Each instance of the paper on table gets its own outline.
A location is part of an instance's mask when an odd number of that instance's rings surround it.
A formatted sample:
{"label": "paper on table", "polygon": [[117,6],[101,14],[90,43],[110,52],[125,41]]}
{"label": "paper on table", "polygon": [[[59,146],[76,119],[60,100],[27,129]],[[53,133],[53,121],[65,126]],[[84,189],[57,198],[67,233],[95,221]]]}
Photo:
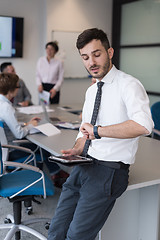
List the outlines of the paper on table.
{"label": "paper on table", "polygon": [[33,133],[41,132],[47,136],[50,136],[60,134],[61,132],[60,130],[50,123],[44,123],[46,124],[42,124],[33,128],[30,130],[30,134],[35,134]]}
{"label": "paper on table", "polygon": [[39,93],[39,99],[45,103],[45,104],[49,104],[50,93],[46,91],[41,92],[43,93]]}
{"label": "paper on table", "polygon": [[[16,108],[17,110],[18,111],[22,113],[29,114],[38,114],[43,112],[43,109],[41,105],[31,105],[33,106],[22,107]],[[46,108],[47,112],[53,112],[54,110],[53,109],[49,109],[47,105]]]}

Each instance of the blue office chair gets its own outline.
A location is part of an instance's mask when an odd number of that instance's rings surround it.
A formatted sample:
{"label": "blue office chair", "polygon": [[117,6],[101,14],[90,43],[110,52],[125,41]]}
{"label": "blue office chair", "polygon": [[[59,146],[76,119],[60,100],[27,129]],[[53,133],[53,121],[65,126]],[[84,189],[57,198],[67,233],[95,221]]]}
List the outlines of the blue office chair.
{"label": "blue office chair", "polygon": [[[32,151],[28,148],[27,147],[23,149],[19,149],[25,153],[24,156],[17,159],[16,158],[16,162],[27,163],[32,163],[35,167],[37,163],[38,161],[38,163],[43,162],[43,155],[41,149],[39,149],[38,145],[37,148],[33,151]],[[8,145],[8,142],[5,133],[4,126],[4,122],[0,120],[0,140],[2,145]],[[7,161],[9,158],[9,149],[3,149],[2,152],[3,157],[3,161]],[[16,140],[12,143],[17,145],[22,144],[25,146],[29,141],[24,139],[20,140]],[[40,154],[38,154],[36,153],[38,149],[40,150]],[[11,169],[11,167],[7,169],[13,170],[14,168],[12,167]],[[18,150],[18,148],[15,148],[15,150]],[[28,149],[28,152],[27,150]]]}
{"label": "blue office chair", "polygon": [[151,107],[152,120],[153,119],[155,125],[153,130],[152,133],[152,137],[156,139],[160,140],[160,102],[158,102],[154,103]]}
{"label": "blue office chair", "polygon": [[[43,155],[41,151],[39,152],[42,154],[38,154],[35,152],[38,150],[38,146],[35,150],[35,151],[32,151],[28,148],[24,147],[20,147],[20,149],[18,145],[11,145],[11,146],[7,148],[3,148],[2,151],[3,161],[9,161],[7,160],[15,161],[20,163],[24,163],[31,164],[35,166],[40,163],[43,162]],[[8,145],[8,142],[5,133],[4,126],[4,122],[0,120],[0,140],[1,144],[6,145]],[[25,210],[28,215],[32,214],[33,210],[32,203],[32,201],[34,201],[40,204],[40,202],[39,202],[34,199],[31,201],[28,200],[24,201]],[[21,154],[22,156],[14,160],[10,157],[9,152],[15,150],[22,153]],[[16,168],[11,166],[7,166],[7,167],[3,165],[4,169],[2,170],[7,172],[9,171],[11,171],[9,172],[18,170]],[[17,140],[13,142],[16,144],[23,144],[23,145],[28,143],[28,140]]]}
{"label": "blue office chair", "polygon": [[[0,229],[10,229],[6,235],[5,240],[10,240],[15,235],[16,240],[22,239],[21,238],[20,230],[25,231],[36,237],[41,240],[47,240],[43,235],[29,227],[24,224],[28,225],[34,222],[44,221],[44,219],[37,219],[29,221],[21,222],[21,215],[22,201],[30,199],[34,196],[42,196],[46,199],[46,196],[51,196],[54,194],[54,190],[52,181],[44,174],[42,170],[34,166],[27,164],[20,163],[8,161],[3,162],[2,155],[2,147],[7,148],[7,145],[3,146],[0,145],[0,196],[9,199],[9,201],[13,203],[13,217],[14,221],[12,223],[0,224]],[[22,170],[12,172],[4,174],[3,171],[3,164],[6,166],[13,166],[17,168],[21,168]]]}

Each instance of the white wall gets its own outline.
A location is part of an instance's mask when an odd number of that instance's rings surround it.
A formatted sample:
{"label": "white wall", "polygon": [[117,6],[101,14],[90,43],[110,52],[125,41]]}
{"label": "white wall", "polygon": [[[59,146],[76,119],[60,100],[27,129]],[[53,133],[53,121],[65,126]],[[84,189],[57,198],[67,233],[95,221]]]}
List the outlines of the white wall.
{"label": "white wall", "polygon": [[[36,63],[39,57],[45,54],[44,46],[46,42],[51,40],[51,33],[53,29],[59,30],[76,31],[81,31],[87,28],[96,27],[101,28],[107,32],[110,40],[111,38],[111,32],[112,10],[112,0],[41,0],[0,0],[0,14],[3,15],[22,17],[24,17],[24,53],[23,58],[13,59],[9,58],[9,59],[0,58],[0,64],[5,61],[12,61],[13,65],[14,65],[18,75],[24,80],[32,95],[33,102],[37,104],[37,90],[35,82],[35,73]],[[75,89],[79,88],[79,94],[77,97],[77,102],[82,101],[82,95],[84,95],[84,89],[78,81],[73,84],[66,80],[62,88],[64,96],[61,101],[62,102],[69,98],[69,102],[74,100],[74,96],[69,95],[67,89],[72,89],[72,92],[74,92],[73,85]]]}
{"label": "white wall", "polygon": [[65,105],[71,103],[82,103],[84,102],[86,89],[90,86],[91,82],[91,79],[89,78],[80,78],[78,79],[65,79],[65,80],[62,86],[61,92],[60,103]]}
{"label": "white wall", "polygon": [[37,102],[37,90],[35,82],[35,69],[37,58],[42,54],[43,54],[42,50],[42,46],[43,46],[46,40],[46,34],[45,30],[46,26],[46,20],[45,5],[43,0],[11,0],[13,1],[7,0],[0,0],[0,14],[9,16],[24,17],[24,39],[23,58],[12,59],[10,58],[0,58],[0,64],[5,61],[11,61],[15,67],[17,74],[24,80],[32,95],[33,102]]}
{"label": "white wall", "polygon": [[52,30],[76,31],[80,31],[80,32],[87,28],[97,27],[101,28],[108,33],[109,40],[110,38],[111,40],[111,35],[112,13],[112,0],[98,0],[100,1],[94,0],[47,0],[47,39],[50,40]]}
{"label": "white wall", "polygon": [[[96,27],[101,28],[107,33],[110,41],[111,41],[112,14],[112,0],[64,0],[47,0],[47,41],[51,40],[52,34],[52,30],[69,31],[76,31],[80,32],[88,28]],[[65,81],[62,87],[61,96],[61,103],[68,103],[73,102],[80,103],[84,101],[84,94],[90,83],[90,79],[86,80],[78,79],[80,80],[75,79],[71,80],[65,80]]]}

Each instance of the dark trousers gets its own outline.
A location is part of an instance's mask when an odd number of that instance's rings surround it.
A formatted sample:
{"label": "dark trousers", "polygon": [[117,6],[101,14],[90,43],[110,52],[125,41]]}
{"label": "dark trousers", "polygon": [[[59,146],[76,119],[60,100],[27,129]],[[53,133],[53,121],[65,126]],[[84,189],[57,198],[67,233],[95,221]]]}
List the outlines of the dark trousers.
{"label": "dark trousers", "polygon": [[[60,95],[60,91],[58,91],[54,97],[49,99],[50,100],[50,104],[58,104],[59,103]],[[49,92],[55,85],[56,84],[42,83],[43,88],[44,90]]]}
{"label": "dark trousers", "polygon": [[74,167],[69,177],[63,186],[62,192],[53,219],[52,219],[48,235],[48,240],[94,240],[100,230],[103,226],[109,215],[114,205],[116,200],[126,189],[128,185],[128,177],[129,169],[117,169],[111,168],[107,166],[102,165],[97,162],[92,163],[94,164],[81,165]]}

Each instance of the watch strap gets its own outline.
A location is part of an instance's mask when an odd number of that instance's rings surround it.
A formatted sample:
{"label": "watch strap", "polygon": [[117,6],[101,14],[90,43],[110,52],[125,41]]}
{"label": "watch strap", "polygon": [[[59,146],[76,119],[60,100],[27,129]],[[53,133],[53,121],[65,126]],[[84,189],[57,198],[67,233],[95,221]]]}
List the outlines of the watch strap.
{"label": "watch strap", "polygon": [[101,138],[98,133],[98,127],[101,127],[99,126],[93,126],[93,132],[96,139],[100,139]]}

